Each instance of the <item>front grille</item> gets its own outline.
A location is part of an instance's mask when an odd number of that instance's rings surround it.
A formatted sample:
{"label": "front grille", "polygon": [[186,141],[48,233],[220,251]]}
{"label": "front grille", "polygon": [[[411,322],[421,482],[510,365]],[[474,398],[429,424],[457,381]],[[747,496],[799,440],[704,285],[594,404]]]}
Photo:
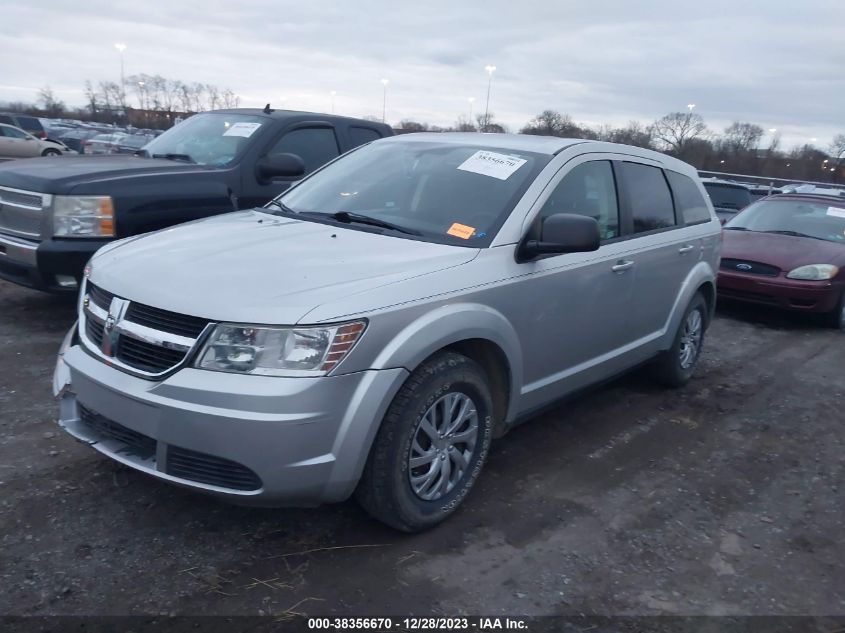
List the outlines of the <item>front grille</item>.
{"label": "front grille", "polygon": [[151,373],[160,373],[176,365],[184,359],[185,352],[168,349],[158,345],[139,340],[123,334],[119,339],[116,358],[127,365]]}
{"label": "front grille", "polygon": [[86,286],[86,291],[90,300],[101,308],[108,311],[112,300],[115,295],[89,282]]}
{"label": "front grille", "polygon": [[128,428],[96,412],[78,404],[80,420],[98,435],[121,442],[134,454],[144,459],[148,459],[156,454],[156,440],[150,437]]}
{"label": "front grille", "polygon": [[104,330],[103,324],[98,322],[92,318],[88,317],[85,322],[86,335],[88,339],[98,347],[102,344],[102,341]]}
{"label": "front grille", "polygon": [[127,310],[125,318],[130,321],[154,329],[192,338],[197,338],[203,330],[209,321],[198,317],[180,314],[138,303],[132,302]]}
{"label": "front grille", "polygon": [[0,232],[27,239],[38,239],[41,235],[41,226],[43,214],[43,197],[40,193],[14,190],[0,187]]}
{"label": "front grille", "polygon": [[780,269],[774,266],[757,262],[737,259],[723,258],[720,264],[720,268],[731,271],[775,277],[779,275]]}
{"label": "front grille", "polygon": [[197,482],[220,487],[246,491],[259,489],[262,485],[260,478],[250,469],[233,461],[175,446],[170,446],[167,451],[166,470],[167,474]]}

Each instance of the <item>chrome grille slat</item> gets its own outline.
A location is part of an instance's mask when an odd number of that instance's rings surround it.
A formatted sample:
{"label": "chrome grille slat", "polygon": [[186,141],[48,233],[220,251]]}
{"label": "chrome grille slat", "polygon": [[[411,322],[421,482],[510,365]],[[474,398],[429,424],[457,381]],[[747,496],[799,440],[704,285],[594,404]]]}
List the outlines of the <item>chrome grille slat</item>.
{"label": "chrome grille slat", "polygon": [[37,240],[41,239],[44,211],[49,207],[52,195],[0,186],[0,232],[29,240]]}
{"label": "chrome grille slat", "polygon": [[87,348],[96,356],[108,363],[133,373],[152,378],[162,376],[182,364],[186,359],[188,354],[210,322],[198,317],[180,314],[129,301],[86,281],[83,304],[80,315],[80,335]]}

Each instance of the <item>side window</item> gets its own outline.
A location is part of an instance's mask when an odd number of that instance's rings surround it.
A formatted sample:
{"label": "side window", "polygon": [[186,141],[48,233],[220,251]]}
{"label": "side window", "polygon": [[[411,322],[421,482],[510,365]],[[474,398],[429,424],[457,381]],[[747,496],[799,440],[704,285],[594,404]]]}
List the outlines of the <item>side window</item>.
{"label": "side window", "polygon": [[26,133],[20,130],[13,127],[4,127],[3,130],[5,136],[9,138],[24,139],[28,137]]}
{"label": "side window", "polygon": [[659,168],[641,164],[628,162],[622,162],[621,167],[624,174],[624,181],[630,201],[633,220],[633,233],[640,233],[660,229],[669,228],[675,225],[675,217],[672,197],[663,171]]}
{"label": "side window", "polygon": [[11,117],[7,115],[0,115],[0,123],[2,123],[10,125],[14,125],[14,123]]}
{"label": "side window", "polygon": [[608,240],[619,236],[619,213],[615,182],[612,166],[609,161],[592,161],[578,165],[563,177],[544,204],[538,216],[538,220],[535,224],[536,237],[539,238],[541,223],[551,215],[562,213],[584,215],[596,219],[599,225],[602,240]]}
{"label": "side window", "polygon": [[301,128],[293,130],[287,133],[274,145],[268,154],[291,153],[300,156],[305,164],[305,173],[308,174],[338,156],[340,152],[333,128],[314,128]]}
{"label": "side window", "polygon": [[710,212],[704,199],[694,181],[688,177],[673,171],[666,170],[666,175],[672,189],[677,206],[682,213],[683,220],[687,226],[707,222],[711,220]]}
{"label": "side window", "polygon": [[352,148],[381,138],[381,135],[375,129],[355,126],[351,126],[349,129],[349,137]]}

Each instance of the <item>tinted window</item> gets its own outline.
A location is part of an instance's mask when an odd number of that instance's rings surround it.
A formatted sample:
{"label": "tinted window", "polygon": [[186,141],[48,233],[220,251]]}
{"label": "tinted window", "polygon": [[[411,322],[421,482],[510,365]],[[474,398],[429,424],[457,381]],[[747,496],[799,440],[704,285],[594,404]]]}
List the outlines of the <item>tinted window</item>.
{"label": "tinted window", "polygon": [[0,123],[8,124],[10,125],[14,125],[14,122],[10,116],[6,115],[0,115]]}
{"label": "tinted window", "polygon": [[704,186],[711,199],[713,205],[717,207],[735,210],[739,210],[751,203],[751,195],[749,191],[743,187],[738,187],[717,183],[713,183],[703,182]]}
{"label": "tinted window", "polygon": [[382,137],[375,129],[354,126],[349,128],[349,134],[351,146],[355,147],[378,139]]}
{"label": "tinted window", "polygon": [[18,129],[11,127],[2,127],[5,137],[22,139],[29,137],[26,133]]}
{"label": "tinted window", "polygon": [[661,169],[636,163],[624,162],[621,167],[625,175],[624,180],[630,201],[633,220],[633,227],[634,233],[638,233],[671,227],[675,225],[675,219],[672,199],[668,185]]}
{"label": "tinted window", "polygon": [[540,221],[532,228],[538,239],[542,221],[550,215],[565,213],[583,215],[594,218],[598,222],[602,239],[611,239],[619,235],[619,215],[615,183],[612,167],[609,161],[592,161],[576,166],[561,180],[544,204],[539,214]]}
{"label": "tinted window", "polygon": [[703,197],[694,181],[688,177],[672,171],[665,171],[666,175],[672,189],[676,205],[681,213],[685,224],[689,225],[707,222],[711,220],[710,212]]}
{"label": "tinted window", "polygon": [[334,130],[330,128],[299,128],[286,133],[276,144],[269,153],[271,154],[290,153],[300,156],[305,164],[305,174],[310,173],[339,155],[339,150]]}
{"label": "tinted window", "polygon": [[43,130],[43,127],[38,119],[33,117],[25,116],[17,116],[19,127],[28,130]]}

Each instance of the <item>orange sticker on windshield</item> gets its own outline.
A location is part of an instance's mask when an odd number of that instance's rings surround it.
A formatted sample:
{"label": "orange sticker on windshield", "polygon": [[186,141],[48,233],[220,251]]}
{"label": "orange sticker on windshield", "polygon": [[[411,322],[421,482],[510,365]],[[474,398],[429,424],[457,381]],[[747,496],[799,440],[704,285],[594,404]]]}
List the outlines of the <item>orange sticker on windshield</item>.
{"label": "orange sticker on windshield", "polygon": [[464,239],[469,239],[474,233],[476,229],[473,227],[468,226],[458,223],[453,223],[447,231],[447,234]]}

